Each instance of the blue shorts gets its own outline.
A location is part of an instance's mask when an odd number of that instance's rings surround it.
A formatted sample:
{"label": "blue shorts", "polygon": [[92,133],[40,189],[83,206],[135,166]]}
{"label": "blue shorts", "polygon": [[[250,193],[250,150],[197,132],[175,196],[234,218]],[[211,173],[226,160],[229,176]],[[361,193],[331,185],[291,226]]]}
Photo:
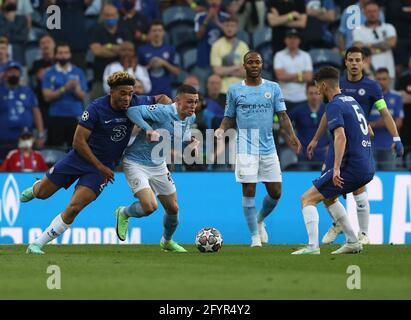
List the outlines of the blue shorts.
{"label": "blue shorts", "polygon": [[81,158],[72,151],[62,159],[49,169],[46,175],[53,183],[60,187],[67,189],[78,179],[76,186],[81,185],[92,189],[96,195],[97,198],[107,185],[100,173],[96,168],[85,160]]}
{"label": "blue shorts", "polygon": [[322,195],[327,199],[333,198],[340,195],[345,195],[352,192],[369,183],[373,179],[374,173],[366,174],[355,174],[342,169],[340,174],[343,180],[343,187],[341,188],[334,185],[333,180],[333,169],[328,169],[330,170],[325,171],[321,176],[313,181],[313,184]]}

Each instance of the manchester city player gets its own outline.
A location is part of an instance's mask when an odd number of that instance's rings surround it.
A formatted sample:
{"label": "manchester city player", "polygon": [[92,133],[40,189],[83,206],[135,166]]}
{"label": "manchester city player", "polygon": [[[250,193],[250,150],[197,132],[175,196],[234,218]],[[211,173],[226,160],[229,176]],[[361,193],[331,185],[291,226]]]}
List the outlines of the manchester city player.
{"label": "manchester city player", "polygon": [[[237,125],[238,130],[237,141],[236,170],[235,168],[236,181],[242,183],[243,197],[242,201],[244,214],[251,234],[251,247],[261,247],[263,243],[268,242],[268,235],[265,228],[264,219],[272,212],[280,198],[282,181],[279,159],[277,155],[273,135],[273,117],[276,113],[290,145],[299,153],[301,149],[301,144],[294,132],[289,118],[286,112],[286,108],[279,84],[261,78],[261,74],[263,63],[262,57],[258,52],[250,51],[243,58],[243,65],[246,71],[246,79],[230,87],[227,94],[227,104],[224,118],[219,129],[216,130],[215,135],[218,139],[222,138],[225,131]],[[265,197],[260,211],[257,216],[255,201],[256,182],[264,182],[268,194]]]}
{"label": "manchester city player", "polygon": [[[192,86],[183,85],[178,88],[175,103],[170,105],[147,105],[129,108],[127,112],[128,116],[138,127],[142,129],[131,146],[126,149],[123,164],[127,181],[134,195],[139,200],[126,207],[118,207],[115,213],[117,218],[116,228],[119,239],[123,241],[126,239],[129,217],[141,218],[151,214],[158,208],[156,195],[165,209],[163,222],[164,228],[163,236],[160,242],[161,248],[165,251],[181,253],[187,252],[184,248],[171,239],[177,227],[179,210],[177,202],[176,188],[166,165],[166,158],[170,156],[171,146],[181,146],[181,151],[184,144],[194,151],[198,141],[192,138],[190,128],[195,121],[195,109],[199,100],[198,93]],[[163,140],[159,140],[161,134]]]}
{"label": "manchester city player", "polygon": [[20,197],[21,202],[27,202],[35,198],[42,199],[47,199],[62,187],[67,189],[78,179],[72,198],[62,213],[57,215],[41,236],[34,241],[27,249],[27,253],[44,254],[42,247],[66,231],[70,226],[80,211],[97,198],[109,182],[114,182],[114,165],[121,157],[128,143],[134,124],[126,116],[127,108],[131,105],[144,105],[154,103],[160,100],[167,102],[166,96],[137,96],[133,94],[135,79],[126,72],[121,71],[112,74],[109,78],[110,94],[94,100],[83,113],[75,132],[73,143],[73,149],[65,157],[49,170],[42,180],[35,182],[33,186],[23,191]]}
{"label": "manchester city player", "polygon": [[333,137],[333,152],[329,152],[327,161],[333,164],[331,168],[326,171],[317,179],[313,182],[313,186],[302,195],[302,212],[309,239],[309,245],[292,253],[296,255],[307,254],[320,254],[318,235],[318,225],[319,219],[316,205],[322,200],[331,213],[334,219],[341,227],[346,237],[346,243],[331,254],[358,253],[362,250],[362,246],[350,225],[345,209],[338,200],[339,195],[347,194],[363,187],[372,180],[375,172],[375,166],[372,154],[370,136],[364,112],[353,97],[342,94],[339,85],[339,71],[332,67],[322,67],[315,76],[317,88],[329,102],[326,109],[327,126]]}
{"label": "manchester city player", "polygon": [[[361,48],[352,47],[347,50],[345,58],[345,64],[347,68],[347,74],[340,79],[340,88],[345,95],[353,97],[359,104],[363,110],[366,118],[368,120],[373,106],[379,111],[387,129],[393,138],[392,150],[398,156],[403,156],[404,150],[396,125],[386,105],[380,85],[376,81],[368,79],[363,73],[363,62],[364,56]],[[365,186],[353,192],[357,207],[357,213],[360,230],[358,236],[361,244],[369,244],[368,231],[370,208]],[[316,134],[307,148],[307,154],[312,155],[319,139],[326,130],[326,119],[324,115]],[[334,241],[337,236],[342,230],[341,226],[334,222],[334,223],[322,239],[323,243],[330,243]],[[326,171],[332,167],[332,163],[326,163]],[[373,130],[369,127],[371,135]],[[331,153],[334,150],[330,149]]]}

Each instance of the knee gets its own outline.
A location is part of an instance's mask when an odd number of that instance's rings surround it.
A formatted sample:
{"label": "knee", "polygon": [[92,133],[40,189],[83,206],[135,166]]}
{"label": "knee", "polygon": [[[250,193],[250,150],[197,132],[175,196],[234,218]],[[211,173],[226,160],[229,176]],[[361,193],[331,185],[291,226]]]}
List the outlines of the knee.
{"label": "knee", "polygon": [[281,196],[282,192],[281,194],[281,189],[278,189],[271,191],[269,194],[270,197],[275,200],[279,200]]}
{"label": "knee", "polygon": [[166,210],[167,214],[172,215],[177,215],[179,211],[179,208],[177,203],[176,202],[172,204],[168,206],[167,206]]}
{"label": "knee", "polygon": [[303,208],[311,204],[310,202],[310,198],[309,197],[307,194],[308,193],[304,193],[301,198],[301,204],[302,208]]}
{"label": "knee", "polygon": [[74,202],[69,204],[66,211],[69,216],[73,218],[77,216],[80,211],[85,207],[79,203]]}
{"label": "knee", "polygon": [[153,212],[157,210],[158,206],[159,205],[155,202],[142,202],[141,205],[144,212],[147,216],[152,214]]}

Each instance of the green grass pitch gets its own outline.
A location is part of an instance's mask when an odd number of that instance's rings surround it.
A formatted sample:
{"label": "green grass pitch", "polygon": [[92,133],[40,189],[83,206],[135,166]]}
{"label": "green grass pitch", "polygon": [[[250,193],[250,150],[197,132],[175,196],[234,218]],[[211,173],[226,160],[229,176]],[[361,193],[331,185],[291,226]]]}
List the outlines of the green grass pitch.
{"label": "green grass pitch", "polygon": [[[186,254],[177,254],[162,252],[158,245],[93,245],[45,246],[46,256],[25,255],[25,245],[1,245],[0,250],[0,299],[153,299],[157,300],[170,299],[359,299],[411,299],[411,247],[403,245],[383,246],[367,245],[361,254],[332,256],[330,252],[339,246],[321,246],[321,256],[291,256],[290,253],[298,247],[294,245],[269,245],[262,248],[251,248],[244,245],[224,245],[221,252],[202,254],[192,245],[185,245],[190,252]],[[47,269],[48,265],[59,265],[61,272],[61,290],[51,290],[47,288]],[[351,265],[358,265],[361,271],[361,290],[347,290],[347,280],[350,276],[346,270]]]}

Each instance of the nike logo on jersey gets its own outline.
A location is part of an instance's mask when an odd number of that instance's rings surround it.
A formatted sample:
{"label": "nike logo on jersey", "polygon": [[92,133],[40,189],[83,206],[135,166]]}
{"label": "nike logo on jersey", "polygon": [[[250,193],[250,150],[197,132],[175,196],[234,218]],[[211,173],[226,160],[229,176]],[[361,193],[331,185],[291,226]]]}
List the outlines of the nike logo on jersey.
{"label": "nike logo on jersey", "polygon": [[107,120],[109,121],[104,121],[105,124],[107,124],[113,121],[114,120]]}

